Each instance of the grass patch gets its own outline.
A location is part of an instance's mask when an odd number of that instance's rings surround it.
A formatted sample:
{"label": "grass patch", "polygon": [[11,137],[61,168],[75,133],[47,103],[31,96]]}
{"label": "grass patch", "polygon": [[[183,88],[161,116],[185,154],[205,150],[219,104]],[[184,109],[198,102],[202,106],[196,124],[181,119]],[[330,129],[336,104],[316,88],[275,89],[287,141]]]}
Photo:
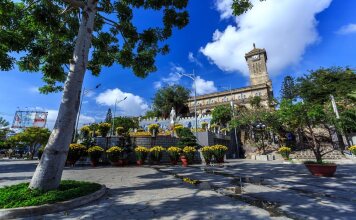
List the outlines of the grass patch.
{"label": "grass patch", "polygon": [[10,186],[6,186],[0,189],[0,209],[7,208],[13,208],[31,206],[35,206],[54,203],[69,200],[90,194],[100,189],[101,185],[96,183],[92,183],[79,181],[67,180],[63,180],[57,190],[53,190],[45,192],[40,190],[32,190],[28,188],[29,183],[23,183],[15,185]]}

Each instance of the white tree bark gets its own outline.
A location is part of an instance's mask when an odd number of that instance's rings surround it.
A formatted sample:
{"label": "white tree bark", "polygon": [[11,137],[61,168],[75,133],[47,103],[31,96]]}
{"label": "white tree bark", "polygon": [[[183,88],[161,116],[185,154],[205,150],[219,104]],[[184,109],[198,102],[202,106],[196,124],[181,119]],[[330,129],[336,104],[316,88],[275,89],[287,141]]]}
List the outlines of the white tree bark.
{"label": "white tree bark", "polygon": [[70,62],[70,71],[66,81],[57,119],[55,125],[40,161],[33,176],[29,187],[46,191],[58,188],[60,183],[70,143],[71,143],[72,135],[79,106],[81,89],[88,61],[88,56],[91,45],[92,37],[92,33],[94,26],[94,20],[96,13],[97,0],[89,0],[83,8],[82,17],[82,21],[80,25],[72,60]]}

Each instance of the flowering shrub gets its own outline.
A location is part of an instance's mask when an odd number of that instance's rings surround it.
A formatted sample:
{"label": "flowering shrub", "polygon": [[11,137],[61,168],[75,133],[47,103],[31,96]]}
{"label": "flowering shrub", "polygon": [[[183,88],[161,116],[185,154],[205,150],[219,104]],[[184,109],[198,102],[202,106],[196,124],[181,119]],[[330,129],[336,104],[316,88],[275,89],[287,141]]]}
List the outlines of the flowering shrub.
{"label": "flowering shrub", "polygon": [[102,137],[106,137],[111,128],[111,124],[109,123],[101,123],[98,125],[98,129]]}
{"label": "flowering shrub", "polygon": [[148,126],[148,130],[152,135],[154,131],[158,133],[159,125],[157,124],[151,124]]}
{"label": "flowering shrub", "polygon": [[151,160],[155,162],[159,162],[161,160],[163,151],[165,151],[165,149],[163,147],[159,146],[155,146],[149,149],[150,155]]}
{"label": "flowering shrub", "polygon": [[72,161],[74,163],[82,156],[86,153],[86,149],[87,150],[85,146],[80,144],[77,144],[73,143],[75,144],[70,144],[68,153],[67,158],[68,161]]}
{"label": "flowering shrub", "polygon": [[355,155],[356,155],[356,145],[349,147],[349,151],[353,152],[351,153]]}
{"label": "flowering shrub", "polygon": [[208,123],[206,122],[202,122],[201,125],[202,129],[206,130],[208,126]]}
{"label": "flowering shrub", "polygon": [[104,149],[98,146],[92,146],[94,147],[90,147],[87,151],[91,159],[96,159],[100,158],[102,154],[104,151]]}
{"label": "flowering shrub", "polygon": [[181,149],[177,147],[172,146],[173,147],[169,147],[167,150],[167,151],[169,155],[171,160],[173,161],[177,161],[179,159],[179,155],[181,151]]}
{"label": "flowering shrub", "polygon": [[136,147],[134,151],[135,151],[136,159],[138,160],[142,160],[143,162],[146,158],[149,151],[146,147],[141,146],[137,146],[139,147]]}
{"label": "flowering shrub", "polygon": [[226,146],[222,145],[215,145],[210,147],[212,147],[213,154],[215,158],[218,163],[223,162],[224,158],[224,156],[228,150],[228,148]]}
{"label": "flowering shrub", "polygon": [[123,155],[124,151],[123,148],[116,146],[114,146],[110,148],[105,152],[108,154],[108,157],[111,162],[116,162],[121,159],[123,159]]}
{"label": "flowering shrub", "polygon": [[80,131],[83,137],[85,138],[89,135],[91,130],[89,126],[85,126],[81,127]]}
{"label": "flowering shrub", "polygon": [[194,161],[194,157],[196,150],[195,148],[190,146],[187,146],[183,148],[183,154],[187,159],[189,163],[190,163]]}
{"label": "flowering shrub", "polygon": [[183,181],[190,184],[195,185],[202,183],[201,182],[201,181],[188,178],[189,177],[185,177],[184,179],[183,177]]}
{"label": "flowering shrub", "polygon": [[291,148],[289,148],[284,146],[278,149],[279,154],[280,153],[284,159],[289,159],[290,151],[291,153]]}
{"label": "flowering shrub", "polygon": [[124,128],[120,126],[118,127],[116,127],[116,132],[118,135],[122,135],[124,132]]}
{"label": "flowering shrub", "polygon": [[202,146],[202,150],[201,148],[203,156],[207,164],[209,164],[210,163],[212,159],[214,154],[213,153],[213,148],[210,146],[204,146],[203,148]]}

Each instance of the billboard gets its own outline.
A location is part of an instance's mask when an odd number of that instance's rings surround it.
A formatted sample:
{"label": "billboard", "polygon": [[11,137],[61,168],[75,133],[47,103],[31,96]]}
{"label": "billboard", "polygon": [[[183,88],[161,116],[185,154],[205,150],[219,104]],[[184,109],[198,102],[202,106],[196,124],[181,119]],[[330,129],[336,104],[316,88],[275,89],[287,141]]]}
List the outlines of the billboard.
{"label": "billboard", "polygon": [[18,128],[37,127],[45,127],[46,125],[48,112],[40,111],[16,111],[15,114],[12,126],[12,128]]}

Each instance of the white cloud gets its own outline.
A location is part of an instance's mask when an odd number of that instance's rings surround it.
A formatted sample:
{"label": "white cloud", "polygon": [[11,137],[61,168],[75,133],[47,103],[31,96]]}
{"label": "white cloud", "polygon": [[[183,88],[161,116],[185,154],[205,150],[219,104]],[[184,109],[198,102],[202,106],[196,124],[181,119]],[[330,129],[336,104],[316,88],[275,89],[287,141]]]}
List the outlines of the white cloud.
{"label": "white cloud", "polygon": [[111,106],[111,107],[115,105],[116,100],[123,100],[127,96],[126,100],[122,101],[117,104],[117,110],[116,114],[119,115],[119,114],[129,116],[137,116],[142,115],[149,109],[148,105],[142,97],[129,93],[124,92],[117,88],[113,89],[109,89],[104,92],[99,94],[96,98],[97,103],[102,105]]}
{"label": "white cloud", "polygon": [[336,32],[339,34],[345,35],[348,34],[356,33],[356,24],[350,24],[343,26]]}
{"label": "white cloud", "polygon": [[39,87],[32,86],[34,87],[30,87],[29,90],[31,93],[39,93]]}
{"label": "white cloud", "polygon": [[[49,109],[51,110],[46,110],[48,113],[47,119],[47,123],[46,127],[47,127],[51,130],[52,130],[55,124],[58,114],[58,110],[53,110]],[[82,114],[81,114],[79,118],[78,128],[79,126],[79,128],[85,124],[94,123],[95,121],[94,117],[89,116]]]}
{"label": "white cloud", "polygon": [[196,64],[201,67],[203,66],[201,62],[196,58],[192,52],[189,52],[188,57],[189,61]]}
{"label": "white cloud", "polygon": [[159,80],[161,81],[158,81],[154,82],[154,88],[158,89],[164,86],[165,85],[171,85],[178,84],[181,78],[179,74],[181,73],[185,73],[185,71],[183,67],[179,66],[173,64],[170,70],[170,72],[167,77],[164,77]]}
{"label": "white cloud", "polygon": [[[228,25],[224,31],[215,30],[212,41],[199,50],[222,70],[231,72],[236,71],[242,72],[246,77],[248,74],[248,68],[244,57],[245,53],[252,49],[252,44],[255,43],[257,47],[266,49],[268,54],[268,66],[270,75],[277,75],[285,67],[296,64],[301,60],[307,46],[316,43],[320,39],[316,27],[318,22],[315,18],[316,14],[326,9],[330,4],[332,0],[270,0],[261,2],[258,0],[253,0],[254,7],[251,10],[235,19],[236,25]],[[216,0],[216,8],[220,12],[222,20],[232,16],[231,5],[232,0]]]}
{"label": "white cloud", "polygon": [[[202,95],[211,93],[216,92],[217,92],[217,88],[215,86],[213,81],[210,81],[202,79],[200,76],[197,76],[196,79],[197,95]],[[194,82],[192,86],[193,90],[194,90],[195,87]]]}

